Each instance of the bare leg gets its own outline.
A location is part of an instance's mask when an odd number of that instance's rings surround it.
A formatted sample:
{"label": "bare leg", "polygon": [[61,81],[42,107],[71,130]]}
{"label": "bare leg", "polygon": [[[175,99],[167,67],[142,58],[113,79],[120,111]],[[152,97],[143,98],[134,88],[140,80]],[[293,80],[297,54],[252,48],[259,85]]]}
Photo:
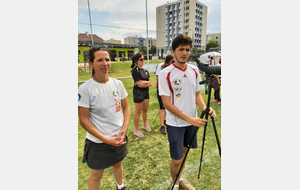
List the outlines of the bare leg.
{"label": "bare leg", "polygon": [[160,124],[161,122],[160,126],[164,126],[164,122],[166,119],[166,113],[165,109],[160,109],[159,112]]}
{"label": "bare leg", "polygon": [[113,169],[113,173],[115,178],[118,185],[122,185],[123,181],[122,182],[123,174],[122,161],[120,161],[120,162],[116,164],[113,166],[112,165]]}
{"label": "bare leg", "polygon": [[[171,159],[171,162],[170,167],[172,179],[172,182],[173,184],[176,178],[176,174],[177,174],[179,170],[185,155],[187,151],[187,149],[188,148],[184,147],[184,152],[183,157],[179,160]],[[185,162],[184,164],[177,180],[175,185],[179,185],[179,180],[181,177],[181,175],[185,166]]]}
{"label": "bare leg", "polygon": [[135,129],[138,130],[139,128],[139,124],[140,114],[142,113],[143,109],[143,102],[141,103],[135,103],[135,110],[134,119]]}
{"label": "bare leg", "polygon": [[143,114],[142,112],[143,121],[144,125],[147,125],[147,112],[149,105],[149,99],[145,99],[143,103],[144,103],[143,106]]}
{"label": "bare leg", "polygon": [[91,169],[90,178],[89,176],[88,185],[88,189],[91,190],[99,190],[100,186],[100,183],[104,170],[95,170]]}

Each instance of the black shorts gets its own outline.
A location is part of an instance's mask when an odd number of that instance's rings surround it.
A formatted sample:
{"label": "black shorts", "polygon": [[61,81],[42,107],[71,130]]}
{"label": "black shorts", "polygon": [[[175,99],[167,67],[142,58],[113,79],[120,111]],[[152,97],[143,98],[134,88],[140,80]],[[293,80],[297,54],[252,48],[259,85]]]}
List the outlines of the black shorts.
{"label": "black shorts", "polygon": [[[95,170],[101,170],[112,166],[118,163],[124,159],[127,155],[127,143],[123,145],[117,147],[103,143],[96,143],[88,139],[85,140],[85,141],[83,157],[82,161],[83,163],[87,162],[88,167]],[[127,141],[127,137],[125,137],[125,141]]]}
{"label": "black shorts", "polygon": [[[176,127],[168,125],[166,125],[168,137],[170,153],[170,157],[173,159],[178,160],[182,158],[183,156],[184,151],[183,147],[189,148],[188,147],[193,135],[196,130],[196,127],[192,126],[182,127]],[[197,148],[197,133],[192,143],[191,148]]]}
{"label": "black shorts", "polygon": [[160,109],[165,109],[162,102],[161,95],[160,97],[159,92],[157,89],[157,98],[159,103]]}
{"label": "black shorts", "polygon": [[147,91],[133,89],[133,99],[134,103],[142,103],[145,99],[149,99],[149,90],[145,90]]}

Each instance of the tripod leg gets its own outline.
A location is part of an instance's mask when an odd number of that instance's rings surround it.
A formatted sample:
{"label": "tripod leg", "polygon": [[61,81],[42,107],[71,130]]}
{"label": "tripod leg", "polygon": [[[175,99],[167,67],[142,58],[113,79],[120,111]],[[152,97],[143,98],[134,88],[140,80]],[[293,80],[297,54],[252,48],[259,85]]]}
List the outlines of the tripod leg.
{"label": "tripod leg", "polygon": [[204,127],[204,130],[202,142],[202,147],[201,152],[200,163],[198,175],[198,180],[200,178],[200,174],[202,162],[204,148],[205,140],[207,126],[207,122]]}
{"label": "tripod leg", "polygon": [[[202,147],[200,161],[200,163],[198,175],[198,180],[200,177],[201,167],[202,163],[203,155],[205,140],[207,125],[207,123],[204,128],[203,138]],[[220,158],[221,156],[221,149],[218,137],[216,128],[214,120],[215,119],[211,116],[212,121],[213,125],[216,138],[219,152]]]}
{"label": "tripod leg", "polygon": [[221,149],[219,140],[216,128],[214,120],[215,119],[211,116],[212,121],[215,135],[218,147],[220,158],[221,156]]}
{"label": "tripod leg", "polygon": [[153,123],[155,123],[156,120],[159,114],[159,111],[158,113]]}

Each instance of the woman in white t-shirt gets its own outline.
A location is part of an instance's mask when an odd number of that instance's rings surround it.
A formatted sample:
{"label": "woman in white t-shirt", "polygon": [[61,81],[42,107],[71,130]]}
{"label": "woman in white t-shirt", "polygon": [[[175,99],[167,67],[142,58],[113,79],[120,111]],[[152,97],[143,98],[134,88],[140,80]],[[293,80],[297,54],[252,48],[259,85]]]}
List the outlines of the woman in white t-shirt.
{"label": "woman in white t-shirt", "polygon": [[127,156],[127,140],[126,136],[130,115],[130,110],[127,98],[127,93],[122,82],[108,76],[111,65],[109,53],[96,45],[91,48],[88,56],[90,65],[93,69],[92,78],[81,85],[78,90],[78,109],[80,124],[86,131],[86,137],[82,162],[87,164],[91,169],[88,185],[88,190],[95,190],[100,188],[100,183],[104,170],[105,169],[112,166],[114,176],[116,180],[116,190],[127,190],[123,183],[122,175],[123,176],[122,160]]}

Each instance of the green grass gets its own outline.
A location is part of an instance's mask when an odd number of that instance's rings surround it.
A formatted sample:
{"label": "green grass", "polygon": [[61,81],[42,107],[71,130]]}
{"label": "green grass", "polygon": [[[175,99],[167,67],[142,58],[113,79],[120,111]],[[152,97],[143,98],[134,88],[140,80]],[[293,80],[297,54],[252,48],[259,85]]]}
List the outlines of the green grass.
{"label": "green grass", "polygon": [[[124,77],[131,76],[131,67],[130,67],[132,63],[131,61],[127,61],[123,62],[115,62],[111,63],[111,68],[109,72],[109,76],[116,78],[117,77]],[[83,81],[87,80],[91,78],[91,73],[86,73],[82,71],[79,68],[78,75],[78,81]],[[149,60],[149,64],[154,63],[161,63],[165,60]],[[145,64],[147,64],[147,60],[145,60]]]}
{"label": "green grass", "polygon": [[[155,76],[150,78],[153,84],[149,91],[150,95],[150,100],[148,112],[148,123],[152,130],[151,133],[141,129],[145,136],[144,138],[139,138],[133,134],[134,128],[133,116],[135,111],[132,94],[133,82],[132,78],[121,79],[127,91],[131,115],[128,132],[128,155],[123,161],[123,175],[124,183],[128,189],[149,190],[163,190],[168,189],[171,182],[170,170],[169,167],[170,161],[168,140],[166,135],[162,135],[159,131],[160,124],[158,116],[155,122],[159,109],[159,105],[156,96],[156,90],[155,86],[156,80]],[[207,128],[203,159],[200,179],[198,179],[199,160],[201,152],[203,131],[204,127],[199,129],[197,134],[198,148],[190,150],[187,157],[186,166],[183,172],[183,178],[187,179],[196,189],[217,190],[221,189],[221,159],[219,155],[215,136],[213,128],[212,121],[209,119]],[[78,124],[78,190],[87,190],[87,182],[90,171],[86,164],[82,164],[82,158],[85,136],[85,130]],[[115,189],[115,180],[112,171],[112,167],[105,170],[101,183],[100,189]],[[220,142],[221,142],[221,106],[213,101],[213,90],[212,92],[210,106],[216,111],[217,115],[215,122]],[[114,76],[120,75],[127,76],[127,71],[130,71],[130,67],[131,63],[113,63],[110,74],[113,70]],[[78,73],[79,79],[91,75],[84,73]],[[208,97],[202,89],[201,95],[207,103]],[[142,124],[142,116],[140,119],[140,127]],[[199,115],[202,113],[198,110]],[[129,68],[125,65],[128,64]]]}

